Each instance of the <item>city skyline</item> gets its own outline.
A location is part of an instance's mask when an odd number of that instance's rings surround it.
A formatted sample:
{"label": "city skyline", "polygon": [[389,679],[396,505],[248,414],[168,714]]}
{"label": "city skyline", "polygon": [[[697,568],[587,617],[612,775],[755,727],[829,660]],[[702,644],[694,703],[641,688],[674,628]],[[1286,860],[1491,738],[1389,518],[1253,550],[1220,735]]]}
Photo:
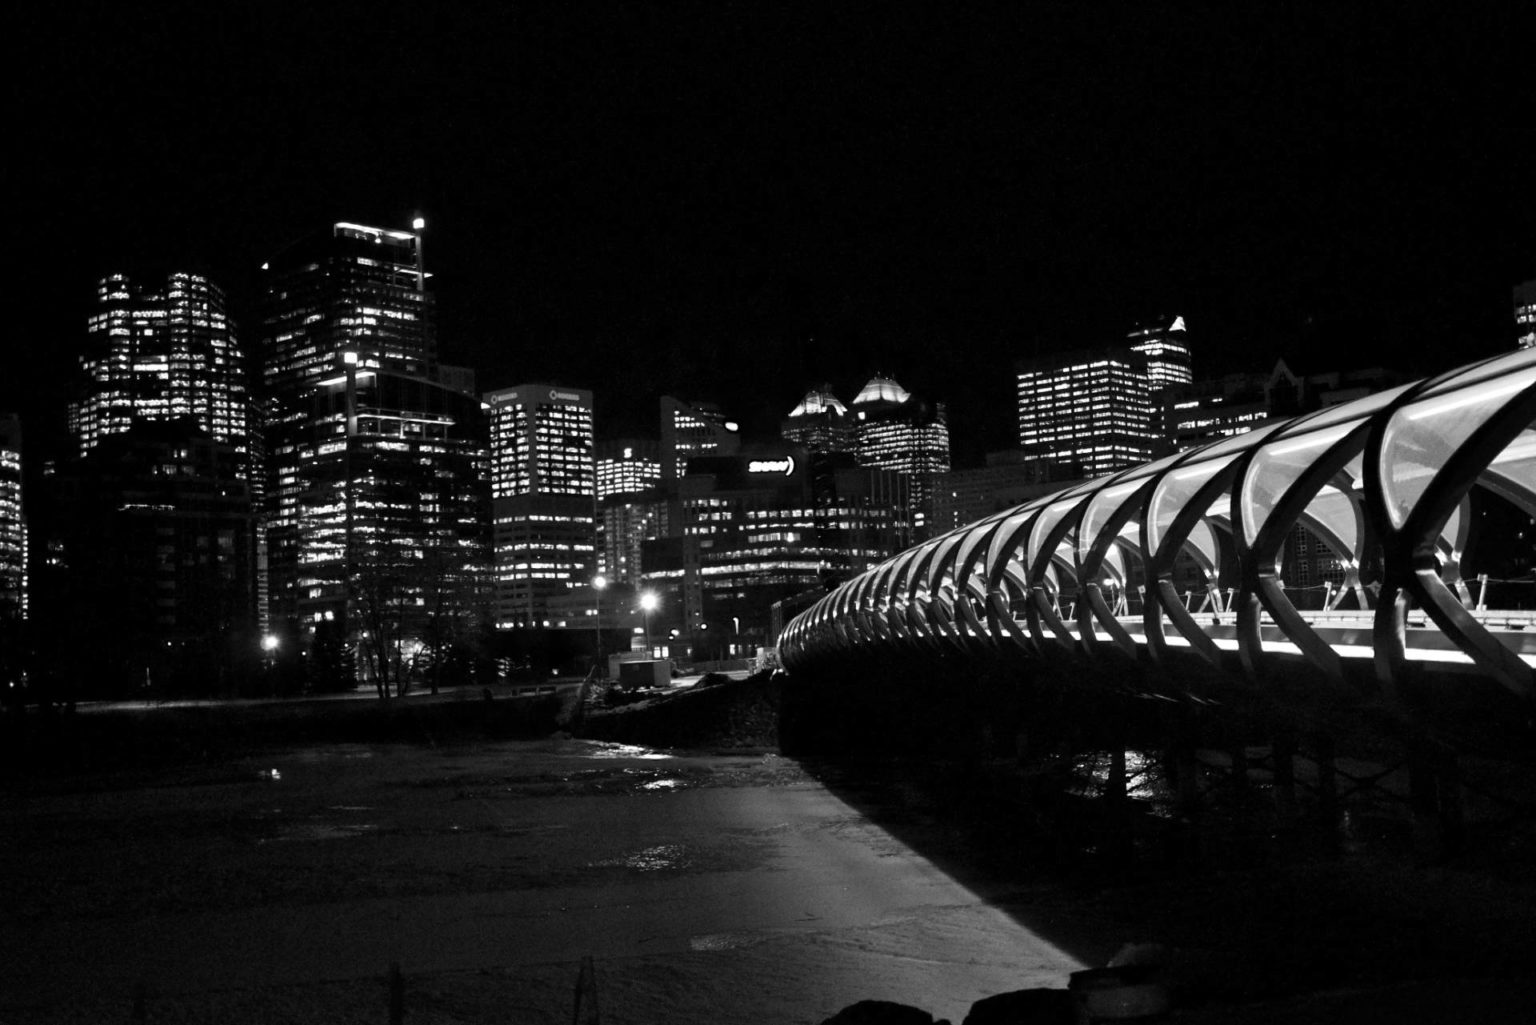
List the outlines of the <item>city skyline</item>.
{"label": "city skyline", "polygon": [[39,384],[7,380],[0,403],[36,415],[74,356],[70,317],[102,273],[203,272],[227,290],[248,344],[257,265],[266,255],[336,219],[402,229],[424,214],[427,262],[438,276],[444,361],[480,368],[486,389],[541,379],[596,392],[598,420],[622,435],[651,422],[661,394],[713,400],[762,435],[810,388],[828,379],[845,398],[871,373],[883,373],[950,407],[960,466],[1012,434],[1006,371],[1015,359],[1119,340],[1134,323],[1172,312],[1187,317],[1198,375],[1267,366],[1281,356],[1300,371],[1391,360],[1413,374],[1506,346],[1510,288],[1535,275],[1536,204],[1526,183],[1533,146],[1513,35],[1473,15],[1376,23],[1362,12],[1198,17],[1148,11],[1094,22],[1063,12],[1011,11],[961,15],[919,8],[785,14],[729,5],[707,13],[607,7],[452,13],[426,27],[383,6],[361,23],[345,5],[276,23],[248,14],[228,21],[172,8],[149,20],[109,10],[28,13],[19,101],[19,322]]}

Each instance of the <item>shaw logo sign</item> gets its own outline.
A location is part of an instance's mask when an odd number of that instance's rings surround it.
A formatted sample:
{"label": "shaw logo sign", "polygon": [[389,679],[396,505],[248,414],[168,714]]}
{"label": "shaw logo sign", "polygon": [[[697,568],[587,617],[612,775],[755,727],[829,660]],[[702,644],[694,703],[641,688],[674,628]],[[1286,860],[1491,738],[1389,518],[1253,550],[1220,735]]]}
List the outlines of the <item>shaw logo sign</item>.
{"label": "shaw logo sign", "polygon": [[555,390],[553,389],[549,392],[549,396],[552,400],[561,401],[568,401],[577,402],[581,401],[582,396],[572,392]]}
{"label": "shaw logo sign", "polygon": [[792,456],[781,459],[755,459],[750,461],[748,465],[748,472],[752,474],[782,474],[786,476],[791,475],[795,468],[795,460]]}

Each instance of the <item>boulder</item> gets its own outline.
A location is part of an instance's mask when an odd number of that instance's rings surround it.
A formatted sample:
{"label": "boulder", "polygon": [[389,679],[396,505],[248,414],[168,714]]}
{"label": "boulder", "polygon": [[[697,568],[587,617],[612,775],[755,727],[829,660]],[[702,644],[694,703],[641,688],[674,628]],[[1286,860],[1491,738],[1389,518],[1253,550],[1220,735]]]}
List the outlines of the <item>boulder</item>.
{"label": "boulder", "polygon": [[961,1025],[1075,1025],[1077,1019],[1070,991],[1063,989],[1036,988],[1003,993],[974,1002]]}
{"label": "boulder", "polygon": [[875,1000],[863,1000],[844,1008],[832,1017],[825,1020],[821,1025],[935,1025],[932,1014],[911,1006],[889,1001]]}

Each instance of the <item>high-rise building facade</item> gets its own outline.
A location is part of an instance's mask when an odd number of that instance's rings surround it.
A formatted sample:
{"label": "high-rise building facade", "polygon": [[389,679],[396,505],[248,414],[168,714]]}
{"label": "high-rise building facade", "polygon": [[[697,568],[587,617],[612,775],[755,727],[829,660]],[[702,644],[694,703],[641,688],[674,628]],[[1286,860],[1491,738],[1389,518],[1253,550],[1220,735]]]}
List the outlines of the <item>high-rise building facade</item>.
{"label": "high-rise building facade", "polygon": [[1516,346],[1522,348],[1536,348],[1536,279],[1516,285],[1513,291],[1513,310],[1516,333]]}
{"label": "high-rise building facade", "polygon": [[422,263],[421,234],[338,221],[329,228],[298,241],[262,265],[264,308],[262,331],[263,381],[270,393],[282,398],[338,374],[343,353],[355,352],[359,369],[379,369],[420,377],[433,377],[437,361],[433,295],[427,287],[431,280]]}
{"label": "high-rise building facade", "polygon": [[662,467],[659,441],[643,438],[622,438],[597,442],[598,551],[597,571],[608,583],[634,585],[640,578],[643,541],[666,535],[668,503],[660,489]]}
{"label": "high-rise building facade", "polygon": [[845,406],[834,396],[829,383],[810,390],[790,412],[781,425],[781,437],[789,443],[803,447],[810,452],[851,452],[855,450],[855,421]]}
{"label": "high-rise building facade", "polygon": [[488,393],[483,398],[490,417],[493,545],[497,626],[503,629],[554,626],[549,613],[549,602],[590,586],[596,573],[596,492],[594,450],[593,394],[589,391],[541,384],[527,384]]}
{"label": "high-rise building facade", "polygon": [[263,264],[261,349],[266,462],[265,541],[274,629],[296,628],[307,637],[337,638],[357,652],[358,666],[386,681],[427,644],[439,649],[446,633],[478,615],[489,556],[486,424],[469,375],[450,369],[439,374],[431,276],[424,270],[419,220],[413,233],[340,221],[291,245]]}
{"label": "high-rise building facade", "polygon": [[37,587],[39,664],[46,667],[57,697],[196,696],[246,694],[260,656],[255,599],[254,520],[241,452],[208,436],[191,417],[137,421],[128,431],[108,434],[84,456],[62,465],[43,487],[48,505],[38,523],[46,556]]}
{"label": "high-rise building facade", "polygon": [[245,365],[227,310],[224,292],[203,276],[173,272],[161,292],[149,293],[121,273],[106,277],[97,284],[97,310],[87,318],[88,348],[80,360],[80,395],[69,405],[68,424],[82,456],[108,437],[125,432],[137,421],[189,420],[216,441],[232,446],[249,465],[251,412]]}
{"label": "high-rise building facade", "polygon": [[857,463],[862,466],[893,471],[906,477],[910,503],[908,519],[915,534],[921,537],[925,529],[934,478],[950,470],[950,443],[945,405],[941,403],[930,405],[919,400],[892,379],[877,375],[869,380],[850,404]]}
{"label": "high-rise building facade", "polygon": [[655,439],[632,438],[597,441],[595,452],[597,497],[601,501],[617,495],[631,495],[651,491],[661,484],[661,461],[659,444]]}
{"label": "high-rise building facade", "polygon": [[767,643],[773,603],[855,573],[906,547],[905,507],[891,499],[904,493],[904,478],[897,472],[857,466],[847,454],[809,455],[803,448],[782,446],[723,456],[697,457],[681,483],[682,535],[675,564],[647,572],[645,583],[669,595],[667,616],[705,658],[737,655]]}
{"label": "high-rise building facade", "polygon": [[683,476],[689,459],[701,455],[729,455],[739,451],[741,442],[739,424],[728,419],[716,404],[704,402],[692,403],[670,396],[663,396],[660,401],[660,434],[663,482],[674,482]]}
{"label": "high-rise building facade", "polygon": [[[23,502],[22,435],[20,419],[14,415],[0,415],[0,631],[7,631],[25,617],[27,606],[27,536]],[[0,687],[13,681],[0,679]]]}
{"label": "high-rise building facade", "polygon": [[985,467],[950,471],[937,477],[931,504],[930,531],[936,535],[968,525],[996,512],[1011,508],[1039,496],[1059,490],[1072,478],[1060,465],[1047,460],[1025,458],[1017,449],[987,454]]}
{"label": "high-rise building facade", "polygon": [[1028,455],[1052,460],[1075,469],[1084,477],[1096,477],[1148,461],[1158,444],[1160,431],[1152,410],[1145,355],[1118,348],[1097,352],[1075,352],[1020,361],[1016,366],[1019,447]]}
{"label": "high-rise building facade", "polygon": [[447,599],[458,615],[473,611],[456,607],[474,598],[477,577],[487,573],[487,456],[482,415],[477,399],[423,378],[347,366],[348,371],[310,390],[305,432],[293,451],[292,472],[300,483],[290,537],[298,559],[287,614],[313,632],[319,623],[341,623],[356,631],[380,629],[382,616],[404,645],[423,643],[433,625],[424,618]]}
{"label": "high-rise building facade", "polygon": [[1170,318],[1164,317],[1137,326],[1128,334],[1127,343],[1131,350],[1144,356],[1149,391],[1154,397],[1168,388],[1190,383],[1193,379],[1193,366],[1185,322],[1181,315]]}

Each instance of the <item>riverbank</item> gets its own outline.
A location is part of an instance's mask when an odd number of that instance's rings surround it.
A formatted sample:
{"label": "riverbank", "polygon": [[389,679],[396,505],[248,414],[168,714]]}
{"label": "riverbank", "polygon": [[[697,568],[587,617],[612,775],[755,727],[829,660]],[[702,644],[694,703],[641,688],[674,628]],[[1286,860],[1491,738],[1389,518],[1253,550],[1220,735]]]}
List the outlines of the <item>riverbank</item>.
{"label": "riverbank", "polygon": [[[1406,817],[1356,797],[1333,849],[1263,818],[1214,820],[1196,834],[1178,832],[1140,794],[1130,861],[1112,858],[1093,763],[1046,789],[1013,759],[783,758],[764,744],[776,694],[766,679],[685,691],[588,716],[580,727],[614,738],[493,740],[493,730],[543,727],[509,695],[442,695],[436,701],[287,703],[283,708],[135,709],[79,716],[102,744],[75,765],[8,775],[0,800],[0,871],[13,889],[0,920],[5,949],[19,951],[0,990],[22,994],[0,1008],[6,1021],[92,1021],[120,1017],[135,991],[145,995],[148,1021],[381,1021],[388,964],[401,963],[411,1021],[569,1020],[570,989],[582,956],[594,954],[609,1021],[819,1021],[858,999],[899,999],[960,1022],[971,1000],[1030,985],[1063,987],[1072,969],[1105,964],[1123,951],[1160,962],[1180,996],[1174,1022],[1530,1020],[1536,1001],[1520,952],[1536,937],[1536,894],[1526,874],[1531,836],[1516,825],[1457,865],[1418,865]],[[532,693],[543,715],[570,715],[574,701]],[[681,746],[671,751],[619,741],[667,736]]]}

